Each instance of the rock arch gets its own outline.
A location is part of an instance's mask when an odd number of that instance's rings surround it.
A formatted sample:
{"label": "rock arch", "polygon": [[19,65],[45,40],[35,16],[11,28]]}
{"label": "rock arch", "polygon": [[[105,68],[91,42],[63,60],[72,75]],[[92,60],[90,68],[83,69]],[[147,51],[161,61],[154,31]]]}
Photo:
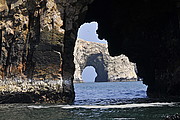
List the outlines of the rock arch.
{"label": "rock arch", "polygon": [[98,43],[85,41],[81,39],[78,39],[76,42],[74,54],[75,71],[74,76],[74,82],[82,82],[82,72],[86,66],[92,66],[95,68],[97,75],[95,82],[103,82],[118,81],[130,79],[137,80],[136,69],[136,64],[129,62],[129,59],[124,55],[117,56],[115,57],[111,57],[108,52],[107,45],[105,44]]}
{"label": "rock arch", "polygon": [[78,81],[80,82],[84,81],[82,79],[82,73],[84,69],[88,66],[92,66],[94,67],[97,74],[97,77],[95,78],[95,82],[107,82],[108,80],[108,76],[107,72],[103,58],[103,57],[102,53],[99,53],[95,54],[91,54],[85,58],[85,64],[80,65],[78,69],[77,67],[77,70],[75,70],[75,76],[74,80],[78,82]]}

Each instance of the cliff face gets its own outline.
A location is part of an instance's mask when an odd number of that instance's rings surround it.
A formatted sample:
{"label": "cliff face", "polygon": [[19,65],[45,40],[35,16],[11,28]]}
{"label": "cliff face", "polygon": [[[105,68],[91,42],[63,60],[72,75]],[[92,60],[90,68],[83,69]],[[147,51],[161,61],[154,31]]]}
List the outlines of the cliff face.
{"label": "cliff face", "polygon": [[135,63],[131,63],[128,58],[124,55],[117,56],[113,57],[110,56],[108,50],[108,46],[105,44],[98,43],[86,41],[79,39],[77,39],[74,52],[75,74],[74,72],[74,82],[82,82],[82,73],[86,66],[92,66],[95,68],[97,75],[96,79],[95,77],[95,82],[110,82],[126,80],[137,80],[137,76],[135,72],[136,71],[136,65]]}
{"label": "cliff face", "polygon": [[[73,54],[76,35],[76,32],[83,18],[88,5],[91,1],[87,0],[83,1],[71,0],[72,1],[64,0],[63,1],[57,0],[1,0],[0,3],[0,58],[0,79],[2,80],[1,85],[1,91],[8,94],[13,91],[13,94],[17,94],[22,92],[25,88],[25,93],[27,93],[31,96],[36,96],[36,91],[46,91],[51,93],[51,95],[45,95],[47,98],[45,102],[55,102],[59,101],[64,102],[73,102],[74,96],[73,85],[71,81],[73,77],[74,67],[73,58]],[[43,100],[39,100],[46,94],[44,92],[38,94],[40,98],[35,100],[33,99],[29,100],[32,102],[43,102]],[[56,80],[57,87],[52,88],[51,84],[47,81]],[[52,101],[50,96],[57,93],[58,97]],[[23,88],[22,83],[28,86],[38,86],[37,88],[31,87],[32,90],[28,87]],[[32,81],[41,80],[40,84]],[[6,87],[14,85],[11,90]],[[13,81],[6,84],[4,83],[9,80]],[[41,85],[44,88],[48,89],[41,89]],[[5,97],[7,95],[1,94]],[[20,82],[17,80],[23,80]],[[14,89],[17,87],[18,89]]]}
{"label": "cliff face", "polygon": [[59,79],[61,76],[60,71],[62,60],[62,58],[59,52],[62,53],[63,46],[64,30],[60,27],[62,27],[63,23],[60,12],[58,10],[56,4],[52,1],[35,1],[33,2],[17,0],[18,1],[7,1],[6,4],[2,5],[7,7],[1,7],[7,9],[1,9],[1,29],[2,33],[1,42],[1,75],[2,79],[11,78],[13,76],[18,78],[21,77],[24,79],[30,78],[31,79],[42,79],[40,80],[49,79]]}

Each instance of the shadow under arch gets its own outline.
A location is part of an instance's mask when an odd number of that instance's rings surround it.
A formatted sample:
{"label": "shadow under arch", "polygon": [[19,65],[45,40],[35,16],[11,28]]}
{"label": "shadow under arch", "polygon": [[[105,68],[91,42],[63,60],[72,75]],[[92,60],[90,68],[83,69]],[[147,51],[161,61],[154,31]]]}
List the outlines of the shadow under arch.
{"label": "shadow under arch", "polygon": [[97,75],[96,79],[95,77],[95,82],[108,82],[108,75],[107,71],[105,67],[106,65],[103,59],[103,54],[101,53],[97,53],[99,54],[93,54],[89,56],[88,56],[86,64],[86,66],[93,66],[95,68]]}

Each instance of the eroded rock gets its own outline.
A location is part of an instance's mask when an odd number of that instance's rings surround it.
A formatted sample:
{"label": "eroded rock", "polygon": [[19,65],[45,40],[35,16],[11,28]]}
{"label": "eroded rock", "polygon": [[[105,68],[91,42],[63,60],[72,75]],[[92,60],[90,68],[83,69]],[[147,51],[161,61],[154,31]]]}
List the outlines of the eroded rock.
{"label": "eroded rock", "polygon": [[[31,100],[31,98],[36,96],[36,93],[40,92],[39,97],[41,98],[45,95],[50,95],[49,100],[52,96],[52,100],[46,101],[48,102],[52,101],[62,103],[68,103],[74,101],[74,93],[72,80],[73,78],[73,70],[74,66],[72,54],[75,42],[76,32],[85,15],[87,9],[87,5],[93,1],[86,0],[82,1],[73,0],[75,1],[63,0],[64,1],[56,0],[1,0],[0,3],[0,71],[0,79],[3,81],[0,84],[1,88],[0,92],[3,99],[1,99],[2,103],[9,102],[6,100],[10,95],[14,96],[11,102],[18,102],[18,100],[12,101],[14,99],[21,97],[21,98],[29,96],[29,101],[34,102],[44,101],[42,100]],[[63,81],[61,83],[62,88],[58,89],[53,86],[47,86],[45,82],[38,86],[33,82],[31,83],[27,82],[29,79],[33,81],[54,81],[53,84],[62,79],[63,77]],[[14,82],[14,80],[22,80],[22,83]],[[9,83],[5,86],[6,81],[10,81],[13,83]],[[19,102],[23,102],[22,98]],[[43,89],[47,87],[47,89]],[[24,99],[24,101],[28,101]]]}
{"label": "eroded rock", "polygon": [[82,82],[82,73],[86,66],[92,66],[96,69],[97,75],[95,82],[107,82],[122,81],[137,80],[137,76],[136,73],[137,71],[136,64],[129,61],[128,57],[124,56],[126,55],[121,55],[113,57],[109,55],[108,48],[107,44],[105,44],[93,42],[86,41],[81,39],[77,39],[75,47],[74,55],[75,71],[74,78],[74,82]]}

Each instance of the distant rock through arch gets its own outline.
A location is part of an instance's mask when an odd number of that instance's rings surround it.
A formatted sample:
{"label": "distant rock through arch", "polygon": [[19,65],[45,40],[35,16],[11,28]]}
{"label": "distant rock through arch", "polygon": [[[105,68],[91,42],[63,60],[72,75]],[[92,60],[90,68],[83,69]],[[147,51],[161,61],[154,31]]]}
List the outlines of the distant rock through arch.
{"label": "distant rock through arch", "polygon": [[81,39],[78,39],[75,46],[74,53],[75,72],[74,75],[74,82],[83,82],[82,77],[82,73],[84,69],[88,66],[93,66],[96,70],[97,76],[95,80],[95,82],[107,82],[116,81],[133,80],[137,80],[137,77],[136,72],[137,72],[136,68],[136,64],[134,63],[129,62],[129,58],[124,55],[123,55],[112,57],[109,55],[107,47],[107,44],[103,44],[99,43],[86,41]]}

